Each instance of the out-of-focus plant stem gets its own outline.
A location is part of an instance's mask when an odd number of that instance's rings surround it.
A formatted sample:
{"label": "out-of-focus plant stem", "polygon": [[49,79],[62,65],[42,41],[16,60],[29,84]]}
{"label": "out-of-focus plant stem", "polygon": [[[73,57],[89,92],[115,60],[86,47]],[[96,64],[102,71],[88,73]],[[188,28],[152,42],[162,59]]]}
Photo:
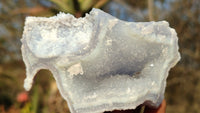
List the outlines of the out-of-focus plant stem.
{"label": "out-of-focus plant stem", "polygon": [[148,11],[149,21],[155,21],[154,12],[154,0],[148,0]]}
{"label": "out-of-focus plant stem", "polygon": [[28,14],[35,15],[39,13],[40,12],[45,12],[46,10],[46,12],[50,9],[45,7],[39,6],[35,6],[37,7],[27,8],[22,8],[16,9],[11,12],[12,15],[22,14],[26,14],[27,13]]}
{"label": "out-of-focus plant stem", "polygon": [[39,93],[38,86],[37,84],[34,88],[34,92],[32,100],[32,104],[33,110],[32,109],[33,113],[37,113],[38,109],[39,99]]}
{"label": "out-of-focus plant stem", "polygon": [[97,3],[97,0],[78,0],[80,7],[81,11],[86,11],[93,6],[96,1]]}
{"label": "out-of-focus plant stem", "polygon": [[144,113],[145,109],[145,106],[142,106],[140,112],[140,113]]}
{"label": "out-of-focus plant stem", "polygon": [[75,10],[73,0],[49,0],[59,6],[60,10],[64,12],[69,12],[67,13],[75,14],[76,11]]}
{"label": "out-of-focus plant stem", "polygon": [[81,11],[86,11],[93,7],[98,8],[99,8],[108,2],[110,0],[78,0],[80,7]]}
{"label": "out-of-focus plant stem", "polygon": [[108,2],[110,0],[99,0],[94,6],[95,8],[99,8]]}

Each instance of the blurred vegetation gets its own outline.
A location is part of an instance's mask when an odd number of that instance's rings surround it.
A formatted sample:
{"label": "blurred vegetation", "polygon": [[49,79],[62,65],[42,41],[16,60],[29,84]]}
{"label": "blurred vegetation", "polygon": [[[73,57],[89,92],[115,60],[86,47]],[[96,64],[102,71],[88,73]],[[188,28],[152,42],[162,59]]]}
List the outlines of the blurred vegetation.
{"label": "blurred vegetation", "polygon": [[22,92],[24,92],[23,85],[23,81],[25,77],[25,70],[20,51],[22,32],[23,32],[24,20],[26,16],[44,16],[48,17],[56,14],[60,11],[67,13],[69,12],[77,17],[85,16],[83,15],[88,12],[94,7],[101,8],[112,15],[124,20],[131,21],[167,20],[176,31],[179,38],[179,45],[182,58],[180,62],[170,71],[166,91],[167,113],[196,113],[200,112],[200,34],[200,4],[199,0],[125,0],[54,0],[0,0],[0,113],[69,113],[67,104],[60,95],[56,87],[55,81],[49,71],[43,70],[38,73],[33,87],[31,91],[26,93],[30,96],[26,102],[19,102],[16,97]]}

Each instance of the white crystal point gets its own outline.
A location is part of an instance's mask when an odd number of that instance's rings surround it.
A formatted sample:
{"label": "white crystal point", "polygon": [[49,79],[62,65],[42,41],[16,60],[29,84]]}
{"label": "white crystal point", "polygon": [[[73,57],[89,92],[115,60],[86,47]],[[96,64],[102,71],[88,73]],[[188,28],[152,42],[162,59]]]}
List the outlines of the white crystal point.
{"label": "white crystal point", "polygon": [[150,106],[158,107],[164,97],[164,93],[166,84],[166,80],[169,70],[179,61],[180,57],[178,50],[178,39],[175,30],[169,27],[168,23],[166,21],[154,22],[128,22],[122,21],[98,9],[94,9],[83,18],[76,18],[69,14],[60,13],[56,16],[48,18],[40,17],[27,17],[25,24],[22,41],[22,55],[26,66],[27,76],[24,87],[28,90],[31,88],[32,82],[35,75],[40,69],[48,69],[52,72],[58,87],[61,94],[67,101],[70,109],[72,113],[97,113],[105,111],[111,111],[115,109],[134,109],[139,105],[144,103]]}

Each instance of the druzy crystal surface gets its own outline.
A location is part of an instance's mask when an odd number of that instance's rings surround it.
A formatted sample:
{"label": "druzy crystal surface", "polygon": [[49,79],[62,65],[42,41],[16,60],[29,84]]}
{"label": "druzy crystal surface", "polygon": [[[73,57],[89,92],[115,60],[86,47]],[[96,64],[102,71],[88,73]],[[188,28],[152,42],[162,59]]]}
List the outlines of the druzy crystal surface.
{"label": "druzy crystal surface", "polygon": [[76,18],[69,14],[60,13],[56,16],[48,18],[42,17],[28,17],[26,18],[21,47],[23,59],[26,66],[26,78],[24,84],[25,90],[30,90],[35,74],[41,69],[47,69],[51,71],[56,81],[59,90],[62,96],[67,102],[72,113],[99,113],[105,111],[111,111],[115,109],[133,109],[143,103],[149,106],[158,107],[164,97],[164,93],[166,84],[166,80],[169,70],[177,63],[180,58],[178,50],[178,40],[177,35],[174,29],[170,28],[168,22],[164,21],[156,22],[126,22],[118,19],[98,9],[94,9],[83,18]]}

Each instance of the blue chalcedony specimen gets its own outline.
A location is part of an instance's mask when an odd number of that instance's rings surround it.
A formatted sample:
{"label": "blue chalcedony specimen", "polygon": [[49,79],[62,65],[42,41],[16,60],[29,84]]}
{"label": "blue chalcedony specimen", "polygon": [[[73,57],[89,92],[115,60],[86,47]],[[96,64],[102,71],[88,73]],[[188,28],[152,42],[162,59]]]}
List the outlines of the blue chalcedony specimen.
{"label": "blue chalcedony specimen", "polygon": [[177,35],[174,29],[170,28],[168,22],[164,21],[156,22],[126,22],[118,19],[98,9],[94,9],[83,18],[76,18],[69,14],[61,13],[55,16],[49,18],[41,17],[27,17],[26,20],[23,34],[21,50],[26,67],[26,77],[24,85],[26,90],[30,90],[35,74],[41,69],[47,69],[52,72],[57,84],[59,90],[64,99],[68,102],[69,107],[72,113],[97,113],[105,111],[111,111],[115,109],[133,109],[143,103],[147,105],[156,107],[160,105],[164,97],[164,93],[166,84],[166,80],[169,70],[179,61],[180,57],[178,50],[178,40]]}

